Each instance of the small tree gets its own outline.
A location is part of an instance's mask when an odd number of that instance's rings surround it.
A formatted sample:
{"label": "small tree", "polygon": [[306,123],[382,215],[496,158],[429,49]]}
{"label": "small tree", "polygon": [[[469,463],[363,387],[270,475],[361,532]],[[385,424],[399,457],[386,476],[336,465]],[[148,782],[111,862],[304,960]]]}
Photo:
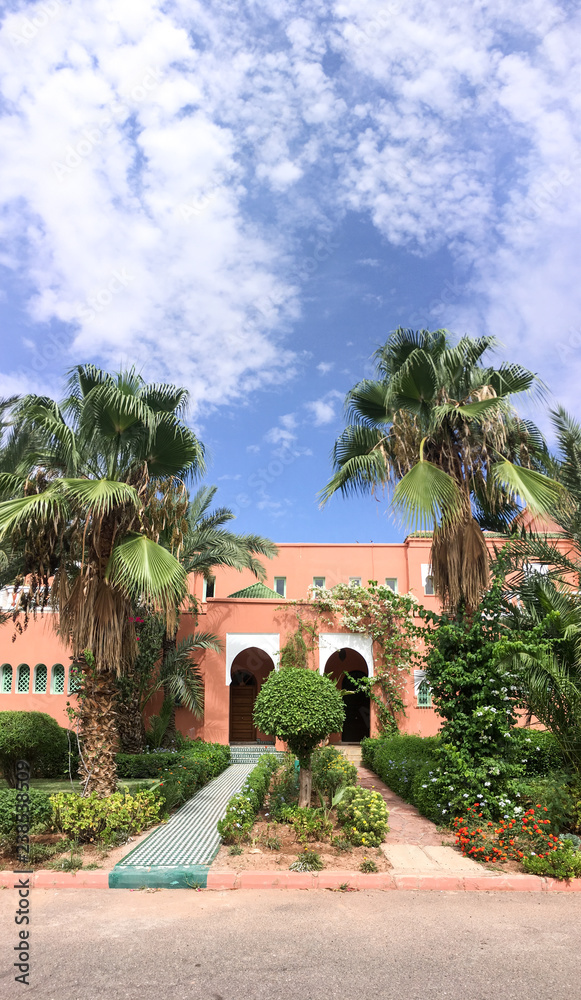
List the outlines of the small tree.
{"label": "small tree", "polygon": [[330,678],[308,669],[289,668],[271,673],[255,701],[254,722],[263,733],[280,738],[298,758],[300,766],[299,797],[299,806],[310,807],[312,786],[311,755],[316,746],[331,733],[341,731],[345,717],[345,711],[342,697],[335,684]]}
{"label": "small tree", "polygon": [[9,787],[16,787],[16,765],[21,760],[25,760],[33,768],[45,758],[54,758],[57,754],[62,756],[63,766],[66,759],[67,747],[67,739],[66,732],[53,717],[45,713],[30,711],[1,711],[0,716],[0,767]]}

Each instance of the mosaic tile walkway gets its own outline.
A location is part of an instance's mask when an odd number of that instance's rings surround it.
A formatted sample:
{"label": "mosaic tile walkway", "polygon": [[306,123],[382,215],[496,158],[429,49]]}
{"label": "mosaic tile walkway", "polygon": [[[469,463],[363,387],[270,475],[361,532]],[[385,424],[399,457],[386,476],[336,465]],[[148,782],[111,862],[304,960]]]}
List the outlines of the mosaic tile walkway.
{"label": "mosaic tile walkway", "polygon": [[225,771],[202,788],[169,819],[168,823],[156,829],[118,863],[109,875],[109,888],[169,887],[206,886],[208,869],[218,850],[221,842],[217,829],[217,821],[224,816],[229,799],[240,790],[247,776],[257,764],[260,756],[266,752],[273,752],[273,747],[252,744],[231,747],[231,764]]}
{"label": "mosaic tile walkway", "polygon": [[227,804],[232,795],[240,791],[245,779],[256,764],[255,759],[242,763],[231,764],[225,771],[202,788],[169,819],[168,823],[158,828],[120,861],[110,873],[109,887],[126,888],[154,887],[161,886],[176,888],[196,884],[206,886],[207,871],[221,843],[216,827],[218,821],[225,813]]}

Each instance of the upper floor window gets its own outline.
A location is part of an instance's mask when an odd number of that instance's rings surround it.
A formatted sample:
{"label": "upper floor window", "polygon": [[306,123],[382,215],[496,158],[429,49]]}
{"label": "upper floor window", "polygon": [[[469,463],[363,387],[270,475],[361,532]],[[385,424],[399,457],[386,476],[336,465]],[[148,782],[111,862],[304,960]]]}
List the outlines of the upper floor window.
{"label": "upper floor window", "polygon": [[313,577],[313,586],[319,588],[324,588],[325,586],[325,577],[323,576],[317,576]]}
{"label": "upper floor window", "polygon": [[395,593],[398,594],[398,582],[397,578],[385,578],[385,585]]}
{"label": "upper floor window", "polygon": [[17,669],[16,693],[29,693],[30,685],[30,668],[28,664],[20,664]]}
{"label": "upper floor window", "polygon": [[0,671],[0,692],[5,694],[7,693],[11,693],[12,689],[12,677],[13,673],[11,664],[4,664]]}
{"label": "upper floor window", "polygon": [[204,579],[203,600],[206,600],[215,596],[215,576],[208,579]]}
{"label": "upper floor window", "polygon": [[51,693],[56,694],[64,694],[65,690],[65,667],[61,664],[55,664],[52,669],[51,686]]}
{"label": "upper floor window", "polygon": [[535,573],[543,575],[547,575],[550,567],[548,563],[534,562],[530,562],[523,565],[523,570],[525,574],[531,574]]}
{"label": "upper floor window", "polygon": [[34,673],[34,693],[46,693],[47,689],[47,681],[48,675],[47,666],[44,664],[37,664]]}
{"label": "upper floor window", "polygon": [[359,576],[360,577],[349,577],[349,585],[352,586],[361,586],[362,580],[363,579]]}
{"label": "upper floor window", "polygon": [[425,595],[431,596],[435,595],[432,567],[428,564],[421,564],[422,583]]}
{"label": "upper floor window", "polygon": [[277,594],[282,597],[286,599],[286,577],[274,577],[274,589]]}

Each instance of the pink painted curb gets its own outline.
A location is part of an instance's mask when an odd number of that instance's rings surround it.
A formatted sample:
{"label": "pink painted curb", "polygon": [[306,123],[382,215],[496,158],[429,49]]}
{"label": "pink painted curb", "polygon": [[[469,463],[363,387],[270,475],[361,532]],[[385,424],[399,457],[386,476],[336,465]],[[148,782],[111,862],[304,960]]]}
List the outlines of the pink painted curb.
{"label": "pink painted curb", "polygon": [[[442,891],[581,892],[581,878],[565,882],[529,875],[472,875],[448,873],[404,874],[380,873],[367,875],[354,871],[310,873],[290,872],[216,870],[208,872],[207,889],[212,891],[243,889],[338,889],[347,883],[351,888],[384,891]],[[109,872],[102,870],[72,873],[45,871],[34,872],[31,876],[32,888],[89,889],[108,889]],[[11,888],[25,875],[3,870],[0,874],[0,887]]]}

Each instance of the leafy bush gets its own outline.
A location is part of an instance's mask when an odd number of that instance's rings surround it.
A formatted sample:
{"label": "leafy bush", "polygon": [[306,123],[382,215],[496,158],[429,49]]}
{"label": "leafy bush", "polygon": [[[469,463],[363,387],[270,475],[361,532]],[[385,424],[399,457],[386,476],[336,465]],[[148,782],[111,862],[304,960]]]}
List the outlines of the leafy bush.
{"label": "leafy bush", "polygon": [[290,805],[296,804],[298,798],[299,780],[297,767],[295,767],[295,756],[289,753],[285,755],[284,763],[273,776],[269,798],[269,809],[271,816],[277,820],[281,817],[281,811]]}
{"label": "leafy bush", "polygon": [[17,806],[21,811],[25,800],[23,796],[28,796],[28,822],[32,833],[40,833],[45,831],[51,824],[53,812],[50,797],[45,793],[39,790],[31,788],[27,793],[20,792],[15,789],[6,789],[0,790],[0,836],[11,837],[16,833],[17,819]]}
{"label": "leafy bush", "polygon": [[117,772],[119,779],[151,778],[155,778],[159,776],[160,769],[164,764],[169,765],[173,763],[176,757],[175,752],[149,753],[132,754],[120,753],[116,755]]}
{"label": "leafy bush", "polygon": [[81,842],[91,842],[97,840],[106,840],[119,831],[124,831],[129,835],[139,833],[144,829],[160,821],[163,802],[150,791],[141,791],[132,796],[117,792],[105,798],[99,798],[95,792],[85,798],[78,794],[62,793],[52,795],[50,799],[54,812],[53,822],[56,829]]}
{"label": "leafy bush", "polygon": [[217,824],[218,831],[224,843],[238,843],[247,839],[256,817],[257,813],[264,803],[272,775],[279,766],[279,762],[275,754],[263,754],[255,768],[250,772],[243,785],[241,791],[232,797],[228,804],[225,816]]}
{"label": "leafy bush", "polygon": [[326,815],[324,811],[310,808],[301,808],[297,807],[293,811],[292,818],[290,821],[294,829],[297,840],[304,843],[308,840],[319,841],[329,837],[333,829],[333,825]]}
{"label": "leafy bush", "polygon": [[523,860],[523,868],[529,873],[541,876],[551,877],[561,881],[581,877],[581,855],[570,842],[566,841],[556,850],[551,852],[543,857],[538,856],[528,857]]}
{"label": "leafy bush", "polygon": [[360,864],[359,869],[362,873],[377,873],[379,869],[376,863],[372,859],[364,858],[363,862]]}
{"label": "leafy bush", "polygon": [[311,755],[316,745],[331,733],[341,731],[345,716],[343,699],[334,682],[329,678],[309,669],[289,667],[279,671],[272,671],[259,693],[254,706],[254,722],[261,731],[272,736],[277,736],[284,741],[299,760],[301,767],[308,769]]}
{"label": "leafy bush", "polygon": [[372,756],[374,764],[373,769],[384,782],[394,791],[407,801],[413,802],[413,782],[418,772],[428,763],[432,763],[438,742],[438,737],[422,737],[404,734],[397,734],[377,741],[371,752],[367,751],[368,757]]}
{"label": "leafy bush", "polygon": [[16,787],[16,763],[21,760],[26,760],[34,773],[40,774],[43,767],[52,773],[41,773],[45,777],[58,776],[66,771],[68,758],[68,742],[66,732],[53,717],[45,713],[22,711],[0,711],[0,767],[9,786]]}
{"label": "leafy bush", "polygon": [[361,788],[348,788],[343,798],[337,807],[338,820],[344,828],[345,834],[354,844],[365,846],[379,846],[382,842],[388,829],[388,810],[382,797],[378,792]]}
{"label": "leafy bush", "polygon": [[312,755],[311,765],[313,780],[313,785],[316,791],[328,795],[330,800],[340,787],[357,784],[357,767],[350,763],[343,754],[332,746],[322,748],[316,748]]}
{"label": "leafy bush", "polygon": [[550,822],[551,831],[557,833],[569,827],[572,821],[574,808],[574,802],[567,781],[567,775],[559,773],[541,777],[537,777],[526,782],[519,782],[518,791],[520,795],[520,804],[525,810],[538,803],[546,808],[546,817]]}
{"label": "leafy bush", "polygon": [[510,731],[510,749],[511,755],[524,769],[524,777],[546,776],[550,773],[564,770],[566,762],[558,742],[551,732],[516,727]]}

